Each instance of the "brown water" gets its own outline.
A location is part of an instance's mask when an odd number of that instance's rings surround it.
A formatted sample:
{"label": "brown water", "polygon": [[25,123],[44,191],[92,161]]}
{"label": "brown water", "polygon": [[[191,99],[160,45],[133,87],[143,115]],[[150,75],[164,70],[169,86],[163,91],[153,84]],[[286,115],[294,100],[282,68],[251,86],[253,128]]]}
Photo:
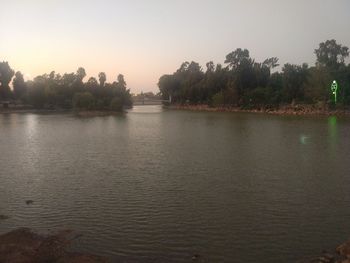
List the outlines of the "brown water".
{"label": "brown water", "polygon": [[[323,249],[332,248],[350,237],[350,119],[335,117],[293,117],[253,114],[165,111],[159,106],[138,106],[125,115],[93,118],[78,118],[71,114],[16,114],[0,115],[0,214],[9,215],[9,219],[0,221],[0,233],[22,226],[41,231],[71,228],[84,235],[75,243],[74,248],[107,256],[115,261],[140,262],[191,262],[192,254],[200,254],[204,262],[293,262],[308,255],[318,254]],[[24,204],[27,198],[35,202],[31,205]]]}

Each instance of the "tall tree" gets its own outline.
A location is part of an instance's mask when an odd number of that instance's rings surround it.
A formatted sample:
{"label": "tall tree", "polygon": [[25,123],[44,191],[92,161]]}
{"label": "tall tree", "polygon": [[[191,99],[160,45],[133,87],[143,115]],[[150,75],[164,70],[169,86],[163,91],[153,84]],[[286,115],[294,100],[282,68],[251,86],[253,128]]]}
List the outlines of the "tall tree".
{"label": "tall tree", "polygon": [[14,95],[16,99],[21,99],[24,95],[26,93],[27,87],[22,74],[20,71],[17,71],[13,80],[13,85]]}
{"label": "tall tree", "polygon": [[205,72],[214,72],[215,70],[215,65],[213,61],[208,62],[206,63],[207,71]]}
{"label": "tall tree", "polygon": [[286,102],[292,102],[296,100],[302,100],[304,97],[304,90],[306,82],[308,75],[308,66],[305,62],[302,66],[286,63],[282,69],[283,73],[283,79],[284,95]]}
{"label": "tall tree", "polygon": [[13,76],[14,76],[14,70],[9,66],[8,62],[0,62],[0,99],[5,99],[5,100],[10,98],[11,92],[9,85]]}
{"label": "tall tree", "polygon": [[99,86],[97,85],[99,85],[97,80],[95,79],[97,78],[91,77],[90,77],[87,82],[86,85],[88,89],[93,89],[97,87]]}
{"label": "tall tree", "polygon": [[317,62],[319,65],[334,69],[338,69],[340,65],[344,65],[345,58],[349,56],[349,48],[340,44],[337,44],[336,40],[332,39],[333,40],[328,40],[319,44],[319,48],[314,50],[317,57]]}
{"label": "tall tree", "polygon": [[77,71],[77,75],[78,81],[82,82],[82,81],[86,75],[86,72],[84,68],[80,67],[79,67]]}
{"label": "tall tree", "polygon": [[126,83],[124,79],[124,76],[121,74],[119,74],[117,78],[117,82],[118,80],[117,84],[118,88],[122,90],[123,91],[127,90],[126,89]]}
{"label": "tall tree", "polygon": [[272,58],[268,58],[263,62],[264,63],[262,64],[270,69],[272,69],[278,66],[279,66],[278,61],[279,59],[276,57],[270,57]]}
{"label": "tall tree", "polygon": [[98,74],[100,86],[103,87],[106,81],[106,74],[103,72],[101,72]]}
{"label": "tall tree", "polygon": [[225,63],[228,64],[229,68],[234,69],[236,68],[245,61],[250,59],[249,52],[247,49],[242,50],[241,48],[237,48],[236,50],[228,54],[226,57]]}

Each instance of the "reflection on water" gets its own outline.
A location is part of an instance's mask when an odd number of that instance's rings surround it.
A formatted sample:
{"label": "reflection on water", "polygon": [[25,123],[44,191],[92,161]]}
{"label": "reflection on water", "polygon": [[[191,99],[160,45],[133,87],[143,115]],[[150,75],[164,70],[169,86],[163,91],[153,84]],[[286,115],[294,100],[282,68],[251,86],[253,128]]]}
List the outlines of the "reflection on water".
{"label": "reflection on water", "polygon": [[337,117],[335,116],[331,116],[329,117],[328,118],[328,128],[329,134],[328,138],[331,150],[331,154],[334,158],[335,153],[337,149],[338,139],[338,134],[337,121]]}
{"label": "reflection on water", "polygon": [[304,145],[308,143],[310,137],[306,135],[302,134],[301,136],[300,134],[300,143]]}
{"label": "reflection on water", "polygon": [[160,105],[148,105],[146,106],[136,106],[130,110],[129,111],[129,112],[136,113],[141,113],[145,114],[150,113],[161,113],[163,111],[163,107]]}

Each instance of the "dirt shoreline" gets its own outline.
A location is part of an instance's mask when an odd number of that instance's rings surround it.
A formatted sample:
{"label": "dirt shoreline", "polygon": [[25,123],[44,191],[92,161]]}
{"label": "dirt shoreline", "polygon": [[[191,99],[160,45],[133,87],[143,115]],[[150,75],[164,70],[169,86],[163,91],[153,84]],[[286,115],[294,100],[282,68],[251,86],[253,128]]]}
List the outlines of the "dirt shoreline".
{"label": "dirt shoreline", "polygon": [[69,230],[64,230],[52,235],[40,235],[31,231],[29,228],[20,228],[1,235],[0,236],[0,263],[48,263],[46,262],[54,263],[108,263],[109,261],[105,258],[95,255],[83,253],[72,252],[67,249],[70,243],[80,237]]}
{"label": "dirt shoreline", "polygon": [[[65,263],[107,263],[112,262],[105,258],[100,256],[84,253],[80,253],[69,251],[68,247],[71,242],[80,237],[69,230],[64,230],[51,235],[41,235],[33,232],[27,228],[20,228],[4,234],[0,236],[0,262],[3,263]],[[350,263],[350,241],[347,241],[332,251],[324,251],[318,256],[305,258],[297,261],[297,263]],[[199,255],[192,256],[192,262],[202,262]]]}
{"label": "dirt shoreline", "polygon": [[323,115],[328,116],[332,115],[343,116],[350,116],[350,109],[339,109],[335,110],[323,109],[317,108],[311,105],[282,106],[277,109],[263,109],[265,108],[257,109],[242,109],[238,107],[211,107],[207,105],[186,105],[179,104],[175,105],[165,106],[167,109],[180,110],[200,111],[217,112],[229,112],[252,113],[270,114],[279,115]]}

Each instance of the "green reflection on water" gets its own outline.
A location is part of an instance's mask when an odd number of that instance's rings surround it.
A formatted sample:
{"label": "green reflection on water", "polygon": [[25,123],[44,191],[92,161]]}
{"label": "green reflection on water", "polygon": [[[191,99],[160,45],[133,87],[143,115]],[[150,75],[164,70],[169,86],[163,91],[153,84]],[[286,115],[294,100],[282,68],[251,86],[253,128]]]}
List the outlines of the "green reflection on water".
{"label": "green reflection on water", "polygon": [[331,151],[332,155],[335,153],[337,144],[338,142],[338,132],[337,121],[337,117],[335,116],[330,116],[328,119],[328,138]]}

